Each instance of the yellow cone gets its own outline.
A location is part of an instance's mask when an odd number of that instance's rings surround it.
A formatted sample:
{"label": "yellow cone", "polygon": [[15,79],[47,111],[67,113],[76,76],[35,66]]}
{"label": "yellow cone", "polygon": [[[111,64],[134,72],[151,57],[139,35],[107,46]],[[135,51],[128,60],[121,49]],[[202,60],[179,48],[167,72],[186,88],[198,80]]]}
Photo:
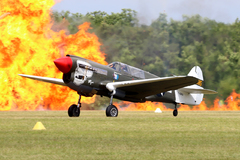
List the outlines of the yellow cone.
{"label": "yellow cone", "polygon": [[41,122],[37,122],[34,127],[33,130],[46,130],[46,129],[42,123]]}

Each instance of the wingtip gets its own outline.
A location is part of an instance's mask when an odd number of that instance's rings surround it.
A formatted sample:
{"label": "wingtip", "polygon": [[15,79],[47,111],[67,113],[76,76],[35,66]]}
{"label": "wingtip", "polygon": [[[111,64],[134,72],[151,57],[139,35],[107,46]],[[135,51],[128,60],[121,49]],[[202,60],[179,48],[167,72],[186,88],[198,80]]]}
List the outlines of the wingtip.
{"label": "wingtip", "polygon": [[210,91],[209,94],[217,94],[219,92],[212,90],[208,90]]}
{"label": "wingtip", "polygon": [[216,92],[215,90],[213,94],[218,94],[217,90]]}
{"label": "wingtip", "polygon": [[22,77],[27,77],[27,75],[23,74],[17,74]]}

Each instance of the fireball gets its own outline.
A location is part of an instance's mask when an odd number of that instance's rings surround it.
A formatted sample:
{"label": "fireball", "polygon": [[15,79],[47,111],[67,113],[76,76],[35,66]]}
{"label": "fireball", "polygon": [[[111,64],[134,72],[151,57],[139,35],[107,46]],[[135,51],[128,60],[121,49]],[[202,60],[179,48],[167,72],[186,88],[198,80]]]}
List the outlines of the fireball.
{"label": "fireball", "polygon": [[[51,8],[54,4],[54,0],[1,0],[0,5],[0,59],[0,85],[1,89],[0,104],[0,110],[34,110],[39,109],[66,110],[71,103],[75,103],[78,99],[78,94],[66,87],[29,80],[18,76],[20,73],[47,77],[62,78],[62,74],[55,66],[53,62],[56,59],[64,55],[61,54],[71,54],[87,58],[102,64],[107,64],[104,55],[100,50],[100,44],[96,35],[87,32],[90,26],[90,23],[85,23],[79,26],[79,32],[74,35],[67,36],[63,30],[59,32],[55,32],[51,30],[52,22],[50,17],[51,13]],[[86,98],[82,97],[82,103],[93,103],[95,98]]]}

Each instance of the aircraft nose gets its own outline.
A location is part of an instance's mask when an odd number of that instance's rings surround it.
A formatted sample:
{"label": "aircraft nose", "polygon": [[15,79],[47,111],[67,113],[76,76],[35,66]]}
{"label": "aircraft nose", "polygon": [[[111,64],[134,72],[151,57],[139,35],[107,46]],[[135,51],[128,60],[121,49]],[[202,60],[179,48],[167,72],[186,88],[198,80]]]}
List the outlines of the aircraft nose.
{"label": "aircraft nose", "polygon": [[64,73],[68,73],[71,69],[72,67],[72,63],[73,63],[71,58],[69,57],[61,57],[63,58],[59,58],[55,60],[54,59],[54,63],[59,70]]}

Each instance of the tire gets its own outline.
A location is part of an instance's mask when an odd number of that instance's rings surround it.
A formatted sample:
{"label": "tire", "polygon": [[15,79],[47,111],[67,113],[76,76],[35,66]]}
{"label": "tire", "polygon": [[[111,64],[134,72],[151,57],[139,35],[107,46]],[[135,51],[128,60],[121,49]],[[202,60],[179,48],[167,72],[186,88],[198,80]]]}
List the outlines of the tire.
{"label": "tire", "polygon": [[177,117],[176,116],[178,115],[178,110],[176,108],[173,112],[173,116]]}
{"label": "tire", "polygon": [[109,117],[117,117],[118,115],[118,111],[117,107],[113,105],[109,105],[106,109],[106,116]]}
{"label": "tire", "polygon": [[80,113],[80,108],[78,108],[76,104],[74,104],[70,106],[68,110],[68,113],[69,117],[79,117]]}

